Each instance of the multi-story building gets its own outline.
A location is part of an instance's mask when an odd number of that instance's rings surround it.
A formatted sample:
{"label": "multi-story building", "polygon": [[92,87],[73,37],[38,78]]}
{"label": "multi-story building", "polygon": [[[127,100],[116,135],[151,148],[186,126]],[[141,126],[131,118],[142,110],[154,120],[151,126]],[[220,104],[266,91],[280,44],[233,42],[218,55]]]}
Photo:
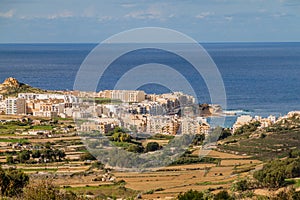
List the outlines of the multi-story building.
{"label": "multi-story building", "polygon": [[243,115],[239,116],[233,126],[233,132],[234,134],[236,130],[242,126],[251,122],[253,118],[251,117],[253,116],[247,115]]}
{"label": "multi-story building", "polygon": [[134,132],[146,132],[147,118],[147,116],[138,114],[127,114],[126,116],[125,114],[123,118],[122,116],[121,125],[121,126],[125,128]]}
{"label": "multi-story building", "polygon": [[6,114],[8,115],[12,115],[17,114],[17,98],[8,97],[6,100]]}
{"label": "multi-story building", "polygon": [[6,112],[6,101],[2,100],[1,102],[0,100],[0,114],[5,114]]}
{"label": "multi-story building", "polygon": [[181,134],[200,134],[200,126],[199,122],[194,119],[186,117],[181,119],[181,123],[180,128]]}
{"label": "multi-story building", "polygon": [[144,91],[138,90],[104,90],[106,91],[101,91],[99,94],[100,97],[113,99],[114,100],[120,100],[123,102],[130,102],[128,103],[135,102],[141,102],[145,100],[145,95],[146,95]]}
{"label": "multi-story building", "polygon": [[83,122],[85,123],[81,124],[80,129],[83,133],[84,132],[98,131],[101,133],[107,133],[110,131],[114,130],[114,128],[119,126],[119,121],[115,119],[110,118],[106,118],[104,119],[100,119],[93,121]]}
{"label": "multi-story building", "polygon": [[178,131],[179,127],[179,121],[177,117],[175,116],[149,116],[147,120],[147,127],[146,129],[147,133],[154,134],[167,134],[176,135]]}
{"label": "multi-story building", "polygon": [[53,99],[62,100],[67,103],[78,103],[78,98],[72,95],[54,94],[45,94],[27,93],[19,93],[18,96],[18,98],[21,98],[27,100],[48,100]]}
{"label": "multi-story building", "polygon": [[17,110],[16,114],[20,114],[24,115],[27,114],[26,109],[26,100],[22,98],[17,98],[16,103]]}

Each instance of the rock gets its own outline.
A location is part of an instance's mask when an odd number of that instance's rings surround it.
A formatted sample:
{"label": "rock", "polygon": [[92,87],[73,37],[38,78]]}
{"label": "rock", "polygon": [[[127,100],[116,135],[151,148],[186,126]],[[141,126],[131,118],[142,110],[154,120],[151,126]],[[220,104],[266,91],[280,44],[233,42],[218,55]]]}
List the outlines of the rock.
{"label": "rock", "polygon": [[7,87],[13,87],[17,88],[21,86],[23,84],[19,83],[19,81],[17,79],[10,77],[6,79],[2,84],[2,86]]}

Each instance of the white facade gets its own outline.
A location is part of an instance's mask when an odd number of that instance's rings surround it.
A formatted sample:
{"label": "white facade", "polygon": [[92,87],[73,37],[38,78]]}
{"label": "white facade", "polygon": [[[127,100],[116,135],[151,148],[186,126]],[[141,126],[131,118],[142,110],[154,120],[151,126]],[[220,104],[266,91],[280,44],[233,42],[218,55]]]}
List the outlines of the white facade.
{"label": "white facade", "polygon": [[7,98],[6,101],[6,114],[8,115],[12,115],[17,114],[17,99],[15,98]]}
{"label": "white facade", "polygon": [[72,103],[78,103],[78,98],[74,96],[70,95],[54,94],[45,94],[27,93],[19,93],[18,96],[18,98],[22,98],[28,100],[40,100],[57,99],[61,99],[65,101],[63,102]]}
{"label": "white facade", "polygon": [[250,123],[252,120],[253,119],[252,116],[248,115],[242,115],[238,117],[234,125],[233,126],[233,133],[239,128],[244,125]]}

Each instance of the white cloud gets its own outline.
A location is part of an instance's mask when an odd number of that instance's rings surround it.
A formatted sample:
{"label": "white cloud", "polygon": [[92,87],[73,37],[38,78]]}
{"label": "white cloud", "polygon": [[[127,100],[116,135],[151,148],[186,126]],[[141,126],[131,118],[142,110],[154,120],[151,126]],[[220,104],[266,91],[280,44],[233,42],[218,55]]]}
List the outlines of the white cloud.
{"label": "white cloud", "polygon": [[150,4],[148,8],[144,9],[137,10],[127,13],[129,14],[124,15],[125,18],[130,19],[150,19],[158,19],[163,21],[167,19],[167,18],[171,18],[175,16],[171,13],[165,10],[162,10],[163,7],[167,7],[167,5],[165,4]]}
{"label": "white cloud", "polygon": [[161,12],[157,10],[147,9],[149,10],[145,10],[135,11],[129,13],[124,16],[125,18],[142,19],[160,19],[162,16]]}
{"label": "white cloud", "polygon": [[92,6],[89,7],[84,9],[82,15],[80,16],[85,17],[94,17],[96,12],[95,7],[90,7]]}
{"label": "white cloud", "polygon": [[231,16],[225,16],[225,20],[230,21],[234,20],[233,19],[233,17]]}
{"label": "white cloud", "polygon": [[12,9],[6,12],[0,12],[0,17],[3,18],[12,18],[14,16],[15,12],[16,11]]}
{"label": "white cloud", "polygon": [[73,13],[71,11],[65,10],[59,13],[56,13],[48,16],[47,18],[50,19],[64,18],[68,18],[73,16]]}
{"label": "white cloud", "polygon": [[287,15],[285,12],[281,12],[283,13],[276,13],[272,15],[273,17],[278,18],[283,17]]}
{"label": "white cloud", "polygon": [[121,4],[121,7],[128,8],[136,7],[138,5],[134,4],[126,3],[125,4]]}
{"label": "white cloud", "polygon": [[113,17],[111,16],[102,16],[98,18],[98,21],[102,22],[107,21],[109,21],[113,19]]}
{"label": "white cloud", "polygon": [[209,16],[214,15],[214,13],[212,12],[201,12],[200,14],[196,15],[196,18],[201,19],[203,19]]}

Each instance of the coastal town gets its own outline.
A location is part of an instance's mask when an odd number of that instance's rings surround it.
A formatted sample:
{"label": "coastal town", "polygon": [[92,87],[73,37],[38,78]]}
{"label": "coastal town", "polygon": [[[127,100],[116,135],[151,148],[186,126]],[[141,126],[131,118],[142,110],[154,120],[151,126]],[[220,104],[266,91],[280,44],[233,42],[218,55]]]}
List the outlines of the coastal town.
{"label": "coastal town", "polygon": [[[0,115],[10,115],[29,116],[54,119],[56,118],[89,119],[87,122],[81,123],[77,130],[85,132],[97,130],[104,134],[112,130],[116,127],[121,127],[135,133],[164,134],[169,135],[192,134],[203,134],[208,135],[211,128],[207,121],[207,117],[216,117],[229,114],[223,111],[219,105],[196,104],[194,97],[181,92],[177,92],[162,94],[147,94],[143,91],[139,90],[105,90],[98,92],[66,91],[51,91],[40,93],[18,93],[13,96],[8,96],[0,95]],[[259,128],[265,128],[285,118],[297,113],[297,110],[279,118],[271,115],[266,118],[259,116],[242,115],[237,117],[236,121],[231,128],[233,134],[242,126],[254,122],[259,122]],[[16,86],[20,83],[14,78],[9,78],[4,81],[1,87],[6,87]],[[50,133],[44,130],[36,130],[34,131],[22,132],[22,134]],[[235,113],[230,113],[230,115],[235,115]]]}
{"label": "coastal town", "polygon": [[[231,188],[245,179],[249,185],[257,184],[256,189],[249,189],[254,195],[262,195],[262,189],[253,177],[253,172],[261,169],[264,157],[283,157],[291,154],[299,148],[298,135],[300,120],[300,111],[293,111],[281,117],[272,116],[264,117],[238,114],[233,111],[223,111],[220,105],[198,104],[194,97],[180,92],[160,94],[148,94],[140,90],[106,90],[98,92],[68,91],[46,91],[24,84],[13,78],[8,78],[0,86],[0,157],[1,169],[7,173],[11,170],[21,171],[33,180],[33,184],[52,179],[62,192],[73,192],[80,197],[88,198],[113,199],[115,195],[121,199],[132,197],[139,199],[175,198],[180,192],[188,192],[191,187],[200,190],[207,190],[220,193]],[[156,170],[139,173],[114,169],[114,166],[121,168],[137,156],[149,156],[168,148],[168,144],[183,136],[194,136],[185,147],[182,155]],[[104,134],[110,143],[130,153],[131,159],[117,154],[110,156],[109,163],[102,162],[101,154],[93,154],[92,151],[104,147],[100,140]],[[229,128],[210,125],[209,117],[236,117],[235,123]],[[279,134],[286,134],[290,139],[283,144],[283,137]],[[148,135],[147,138],[137,137],[137,134]],[[106,150],[110,152],[110,146],[106,146]]]}

